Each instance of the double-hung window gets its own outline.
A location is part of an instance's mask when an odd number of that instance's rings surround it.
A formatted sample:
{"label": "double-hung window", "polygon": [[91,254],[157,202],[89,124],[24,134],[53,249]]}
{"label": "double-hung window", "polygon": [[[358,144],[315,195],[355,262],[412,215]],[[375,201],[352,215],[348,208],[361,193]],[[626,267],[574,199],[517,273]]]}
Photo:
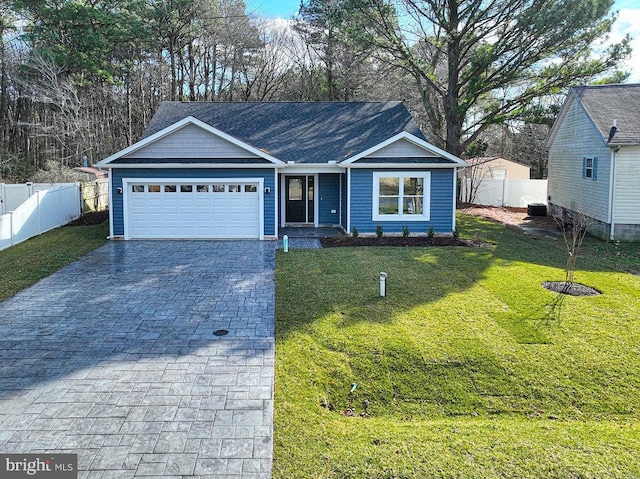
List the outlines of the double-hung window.
{"label": "double-hung window", "polygon": [[593,180],[597,180],[597,165],[598,157],[583,157],[583,178]]}
{"label": "double-hung window", "polygon": [[373,208],[372,221],[429,221],[430,172],[373,172]]}

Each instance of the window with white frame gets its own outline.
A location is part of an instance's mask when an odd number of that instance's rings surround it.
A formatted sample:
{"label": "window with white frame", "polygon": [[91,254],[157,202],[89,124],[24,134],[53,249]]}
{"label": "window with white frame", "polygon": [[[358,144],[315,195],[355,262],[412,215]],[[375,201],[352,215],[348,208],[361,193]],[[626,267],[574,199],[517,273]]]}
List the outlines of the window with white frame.
{"label": "window with white frame", "polygon": [[583,178],[592,180],[596,180],[597,176],[597,157],[583,157]]}
{"label": "window with white frame", "polygon": [[430,172],[373,172],[373,202],[372,221],[425,221],[429,220],[429,206]]}

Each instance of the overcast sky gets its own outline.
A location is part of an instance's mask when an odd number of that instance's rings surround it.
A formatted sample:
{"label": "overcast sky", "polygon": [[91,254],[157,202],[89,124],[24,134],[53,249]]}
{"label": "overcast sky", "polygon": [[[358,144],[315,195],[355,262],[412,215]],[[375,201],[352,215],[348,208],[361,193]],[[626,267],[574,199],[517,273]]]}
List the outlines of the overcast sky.
{"label": "overcast sky", "polygon": [[[632,72],[628,82],[640,82],[640,0],[616,0],[614,4],[614,10],[620,10],[619,17],[612,32],[611,40],[615,42],[620,40],[624,35],[628,34],[632,37],[633,57],[628,61],[625,69]],[[279,18],[288,19],[292,17],[300,6],[300,0],[246,0],[250,12],[258,16],[265,16],[273,18]]]}

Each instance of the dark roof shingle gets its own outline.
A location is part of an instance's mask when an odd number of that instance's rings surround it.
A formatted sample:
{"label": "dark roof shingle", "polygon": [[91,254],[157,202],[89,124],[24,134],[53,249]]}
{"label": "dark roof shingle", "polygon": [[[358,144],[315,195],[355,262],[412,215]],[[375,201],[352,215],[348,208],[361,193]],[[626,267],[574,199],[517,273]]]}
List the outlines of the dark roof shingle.
{"label": "dark roof shingle", "polygon": [[635,145],[640,144],[640,84],[617,84],[613,85],[587,86],[578,86],[571,89],[576,98],[583,106],[606,141],[608,138],[614,119],[617,124],[617,130],[610,144],[619,145]]}
{"label": "dark roof shingle", "polygon": [[340,161],[374,146],[401,132],[405,131],[423,140],[424,136],[406,108],[401,102],[383,102],[163,102],[144,132],[141,139],[148,137],[185,118],[191,116],[233,137],[283,161],[293,161],[303,163],[325,163],[331,160]]}

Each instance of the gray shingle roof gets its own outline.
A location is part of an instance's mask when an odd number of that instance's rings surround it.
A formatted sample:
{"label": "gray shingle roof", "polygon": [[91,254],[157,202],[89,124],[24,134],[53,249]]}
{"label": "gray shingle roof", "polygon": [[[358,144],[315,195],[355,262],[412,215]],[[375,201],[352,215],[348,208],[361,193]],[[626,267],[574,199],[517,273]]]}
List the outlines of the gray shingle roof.
{"label": "gray shingle roof", "polygon": [[189,116],[193,117],[283,161],[293,161],[301,163],[325,163],[331,160],[339,162],[376,145],[399,133],[405,131],[421,139],[426,140],[402,102],[385,102],[163,102],[142,135],[143,139]]}
{"label": "gray shingle roof", "polygon": [[617,130],[610,144],[617,145],[623,145],[640,144],[640,84],[618,84],[614,85],[588,86],[573,87],[571,90],[575,97],[583,106],[606,141],[609,136],[613,120],[617,120]]}

